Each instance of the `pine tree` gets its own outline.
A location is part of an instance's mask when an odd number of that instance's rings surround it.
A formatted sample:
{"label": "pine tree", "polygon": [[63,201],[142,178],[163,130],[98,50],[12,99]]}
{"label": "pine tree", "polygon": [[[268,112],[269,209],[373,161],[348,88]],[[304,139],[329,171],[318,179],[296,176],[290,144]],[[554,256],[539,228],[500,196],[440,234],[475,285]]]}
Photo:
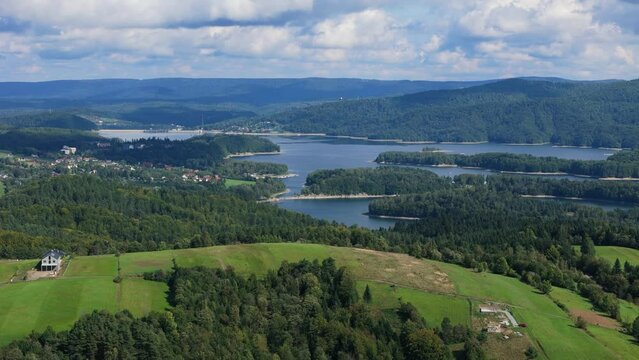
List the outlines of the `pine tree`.
{"label": "pine tree", "polygon": [[617,258],[615,262],[612,270],[614,274],[620,274],[622,271],[621,264],[619,258]]}
{"label": "pine tree", "polygon": [[372,301],[372,295],[370,290],[369,285],[366,285],[365,292],[364,290],[363,296],[363,300],[367,303],[371,303]]}

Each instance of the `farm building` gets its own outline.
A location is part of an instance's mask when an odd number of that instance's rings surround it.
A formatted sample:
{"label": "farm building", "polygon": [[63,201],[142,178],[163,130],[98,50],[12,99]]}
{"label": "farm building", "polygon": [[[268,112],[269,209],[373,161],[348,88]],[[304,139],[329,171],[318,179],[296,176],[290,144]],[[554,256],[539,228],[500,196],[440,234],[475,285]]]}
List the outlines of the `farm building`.
{"label": "farm building", "polygon": [[64,253],[59,250],[52,249],[48,251],[42,255],[41,260],[39,266],[40,271],[59,271],[61,266]]}

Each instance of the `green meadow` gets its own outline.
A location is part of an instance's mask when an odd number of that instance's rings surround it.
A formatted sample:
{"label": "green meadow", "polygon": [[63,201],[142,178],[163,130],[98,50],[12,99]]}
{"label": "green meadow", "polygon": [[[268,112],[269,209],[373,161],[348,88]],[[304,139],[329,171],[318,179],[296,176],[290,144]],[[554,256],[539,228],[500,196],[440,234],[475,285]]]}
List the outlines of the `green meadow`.
{"label": "green meadow", "polygon": [[[95,309],[114,311],[126,309],[139,317],[153,310],[161,311],[169,307],[166,300],[167,285],[144,280],[139,276],[145,272],[171,268],[174,261],[181,266],[233,267],[238,273],[263,275],[270,269],[276,269],[283,261],[318,260],[333,257],[339,266],[346,266],[358,280],[358,287],[361,296],[366,285],[372,289],[372,305],[384,310],[396,308],[400,301],[413,303],[430,326],[438,326],[444,317],[449,317],[453,323],[472,324],[478,305],[490,301],[502,303],[510,308],[518,321],[527,323],[528,327],[522,330],[540,351],[540,358],[557,359],[596,358],[632,358],[633,345],[627,336],[613,330],[591,326],[595,331],[589,333],[574,327],[572,317],[557,306],[549,296],[540,294],[533,288],[513,278],[487,273],[478,273],[455,265],[413,258],[407,255],[309,244],[289,243],[285,244],[260,244],[221,246],[205,248],[163,251],[73,258],[63,276],[58,279],[0,285],[0,308],[5,309],[0,316],[0,345],[50,325],[57,329],[68,329],[79,316]],[[554,289],[551,294],[558,296],[567,306],[590,310],[589,303],[578,295],[563,289]],[[118,272],[118,262],[123,280],[119,284],[112,281]],[[629,312],[636,311],[635,305],[627,304]],[[9,268],[5,263],[0,262],[0,269]],[[500,346],[510,346],[502,342]]]}
{"label": "green meadow", "polygon": [[22,273],[34,267],[39,262],[36,260],[0,260],[0,283],[4,283],[9,281],[17,272]]}
{"label": "green meadow", "polygon": [[[633,266],[639,265],[639,250],[630,248],[615,246],[596,246],[596,256],[606,259],[612,265],[618,258],[623,266],[624,262],[627,261]],[[577,246],[572,247],[579,253],[581,247]]]}
{"label": "green meadow", "polygon": [[242,185],[252,185],[256,183],[253,181],[242,180],[234,179],[226,179],[224,180],[224,184],[226,187],[230,187]]}

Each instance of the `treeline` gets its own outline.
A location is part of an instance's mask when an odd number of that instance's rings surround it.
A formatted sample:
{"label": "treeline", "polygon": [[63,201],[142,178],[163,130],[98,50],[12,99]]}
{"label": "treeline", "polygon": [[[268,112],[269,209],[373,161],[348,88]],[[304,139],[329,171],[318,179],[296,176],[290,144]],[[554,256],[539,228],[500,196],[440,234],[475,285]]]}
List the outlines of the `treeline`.
{"label": "treeline", "polygon": [[624,212],[605,212],[599,209],[557,202],[520,198],[508,192],[494,191],[486,187],[465,187],[440,190],[422,194],[409,195],[373,200],[369,206],[369,212],[378,215],[421,217],[419,221],[398,223],[392,231],[383,231],[384,236],[389,243],[412,255],[455,263],[481,271],[489,269],[496,273],[518,277],[523,281],[543,289],[544,280],[550,284],[586,293],[599,309],[618,317],[619,305],[615,297],[606,295],[598,286],[622,299],[633,300],[639,298],[639,267],[631,267],[619,273],[613,273],[610,265],[600,261],[596,267],[591,264],[600,260],[586,258],[589,254],[577,255],[571,245],[586,243],[601,245],[616,245],[638,248],[639,224],[639,210]]}
{"label": "treeline", "polygon": [[306,194],[324,194],[329,195],[360,194],[364,193],[372,195],[389,195],[415,193],[445,187],[449,182],[433,173],[419,169],[388,167],[378,168],[341,169],[331,170],[321,170],[313,172],[307,176],[306,186],[301,193]]}
{"label": "treeline", "polygon": [[126,182],[101,180],[93,176],[60,176],[53,178],[37,180],[14,190],[0,198],[0,258],[31,258],[39,256],[46,249],[57,248],[79,255],[142,251],[209,246],[218,244],[301,241],[346,246],[357,245],[380,249],[386,246],[383,239],[368,230],[331,225],[304,215],[287,211],[270,204],[256,203],[251,187],[222,190],[218,187],[186,186],[182,188],[162,187],[149,188]]}
{"label": "treeline", "polygon": [[366,136],[370,138],[414,140],[447,141],[489,141],[507,143],[537,143],[550,142],[554,144],[599,147],[621,147],[634,148],[639,146],[639,86],[639,80],[611,83],[567,83],[512,79],[464,89],[431,91],[391,98],[342,101],[294,109],[260,119],[255,121],[268,120],[280,125],[285,130],[311,133],[318,132],[337,135]]}
{"label": "treeline", "polygon": [[210,136],[206,135],[191,138],[186,140],[178,141],[154,138],[137,140],[129,142],[118,140],[112,140],[110,147],[94,151],[90,153],[99,158],[117,161],[125,161],[129,163],[146,163],[156,166],[164,165],[175,166],[181,166],[196,169],[211,168],[222,165],[226,156],[236,153],[251,152],[270,152],[279,151],[279,146],[266,139],[254,136],[228,135],[220,135]]}
{"label": "treeline", "polygon": [[[126,311],[112,315],[105,312],[96,312],[84,316],[67,332],[55,332],[49,328],[41,334],[33,334],[25,339],[14,342],[0,351],[0,357],[16,359],[29,358],[76,358],[97,359],[122,358],[247,359],[452,359],[452,354],[436,330],[428,328],[413,306],[405,302],[395,311],[379,311],[372,308],[357,293],[354,280],[344,268],[337,268],[332,258],[321,262],[284,263],[277,271],[270,271],[262,280],[254,276],[242,278],[229,269],[225,270],[205,268],[176,268],[166,279],[169,285],[168,297],[172,308],[164,313],[152,313],[138,320]],[[460,341],[466,341],[466,358],[478,359],[485,358],[479,343],[466,328]],[[156,279],[162,279],[164,275],[146,274]]]}
{"label": "treeline", "polygon": [[491,175],[486,177],[473,175],[460,175],[455,178],[456,183],[461,185],[486,186],[494,191],[507,192],[517,195],[545,195],[558,197],[587,199],[639,204],[639,183],[622,181],[574,181],[566,179],[550,179],[542,177],[532,176],[500,175]]}
{"label": "treeline", "polygon": [[563,173],[603,178],[609,177],[620,178],[639,178],[639,153],[633,152],[622,152],[605,160],[572,160],[553,157],[537,157],[525,154],[497,153],[484,153],[472,155],[452,154],[429,150],[420,152],[383,152],[375,159],[378,163],[433,166],[440,165],[455,165],[463,167],[475,167],[498,171],[532,173]]}

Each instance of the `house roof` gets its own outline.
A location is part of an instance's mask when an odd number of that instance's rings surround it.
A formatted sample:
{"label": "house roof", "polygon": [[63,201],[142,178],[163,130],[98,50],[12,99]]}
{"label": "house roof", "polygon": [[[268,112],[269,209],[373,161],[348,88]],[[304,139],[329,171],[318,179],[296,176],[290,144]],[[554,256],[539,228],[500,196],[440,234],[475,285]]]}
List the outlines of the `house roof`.
{"label": "house roof", "polygon": [[65,253],[60,250],[55,249],[51,249],[42,255],[41,258],[45,258],[50,256],[53,258],[59,259],[63,257]]}

